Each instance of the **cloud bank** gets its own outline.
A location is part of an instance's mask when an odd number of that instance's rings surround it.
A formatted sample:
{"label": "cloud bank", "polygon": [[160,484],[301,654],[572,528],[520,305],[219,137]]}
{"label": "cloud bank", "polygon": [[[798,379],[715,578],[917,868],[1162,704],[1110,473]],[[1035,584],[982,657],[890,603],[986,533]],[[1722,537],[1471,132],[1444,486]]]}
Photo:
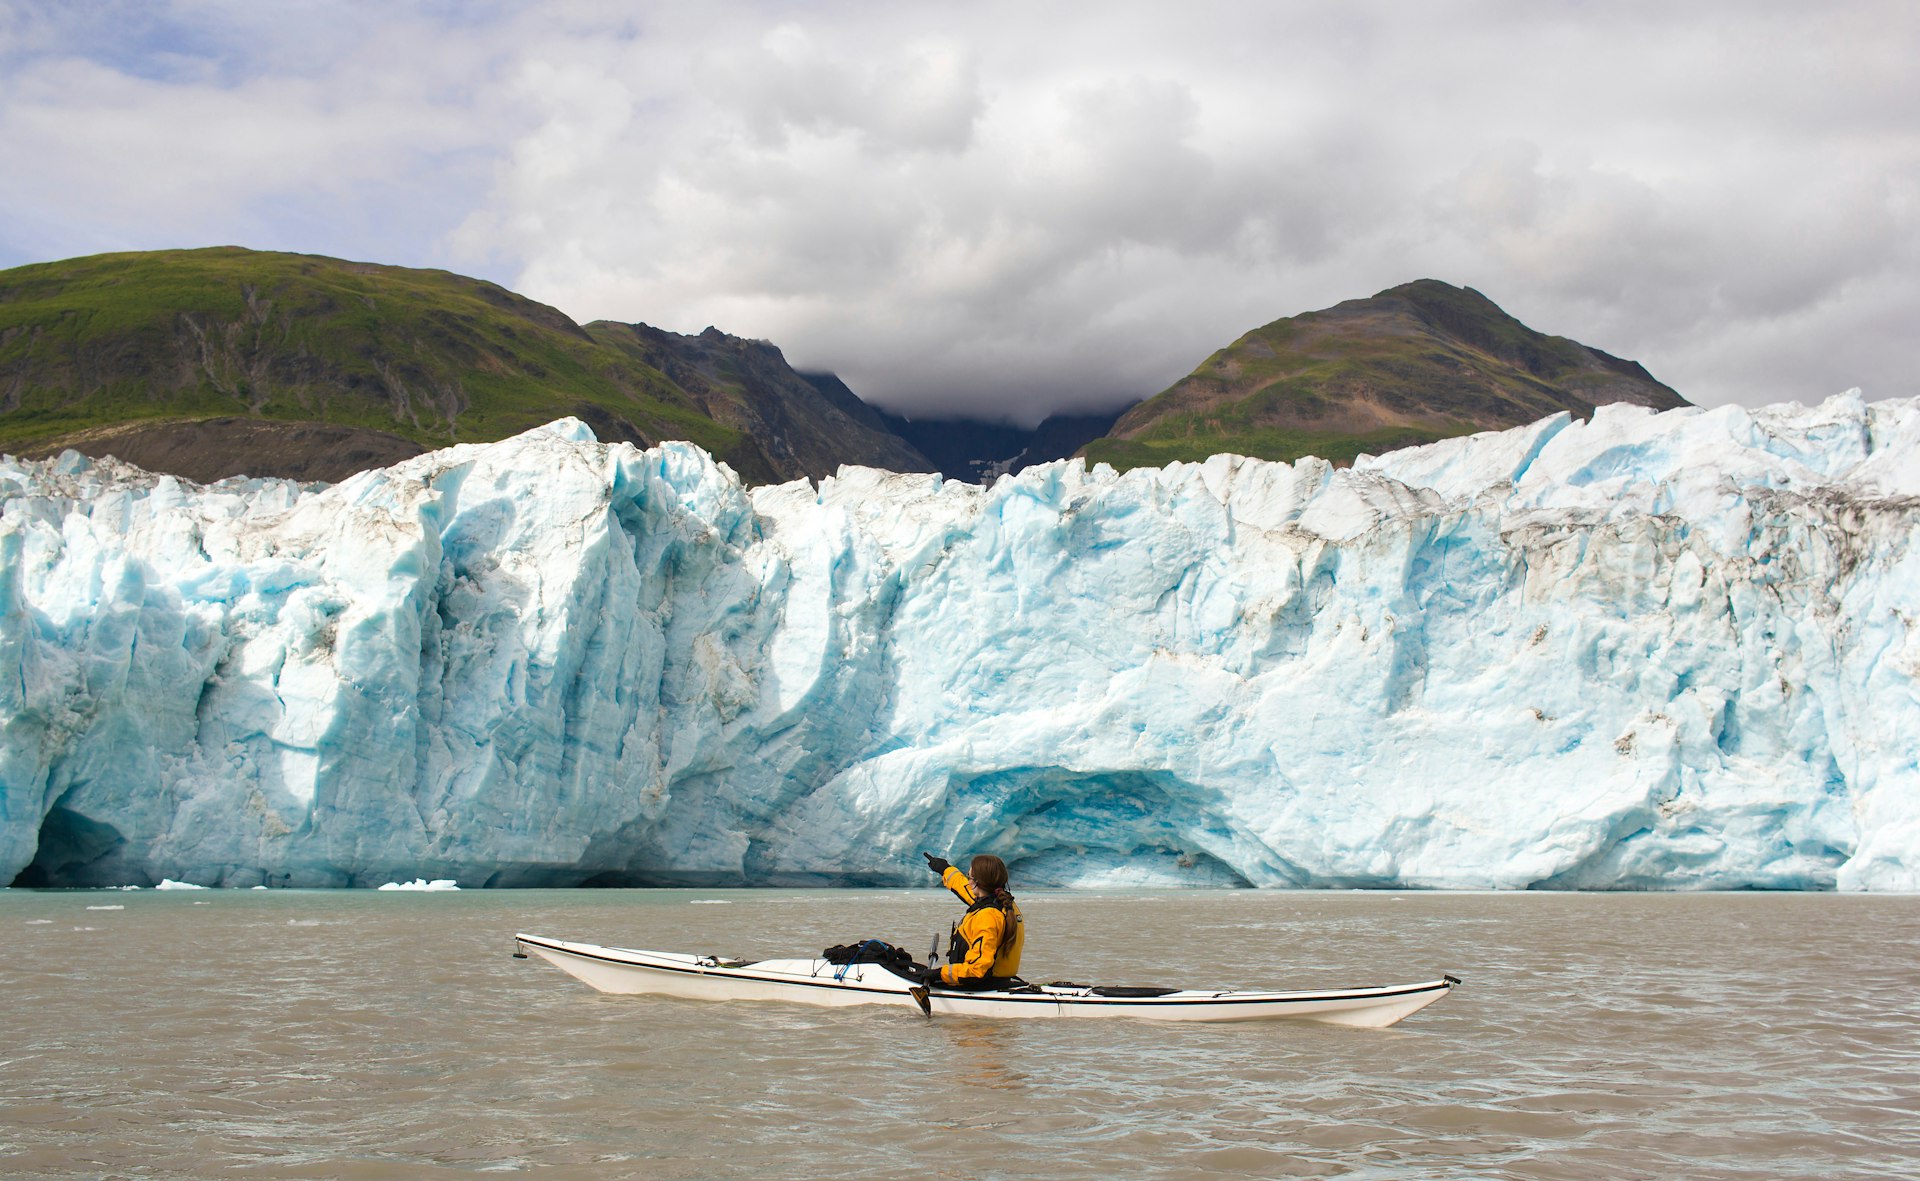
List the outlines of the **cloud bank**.
{"label": "cloud bank", "polygon": [[110,250],[229,242],[461,270],[490,277],[569,312],[696,332],[707,325],[777,342],[797,366],[836,370],[866,398],[905,412],[1014,416],[1108,406],[1157,392],[1252,326],[1423,276],[1476,287],[1531,325],[1635,358],[1698,403],[1809,401],[1857,384],[1872,398],[1913,395],[1920,294],[1920,9],[1903,3],[1580,4],[1501,0],[1449,4],[1037,3],[286,4],[178,0],[120,6],[0,5],[0,265]]}

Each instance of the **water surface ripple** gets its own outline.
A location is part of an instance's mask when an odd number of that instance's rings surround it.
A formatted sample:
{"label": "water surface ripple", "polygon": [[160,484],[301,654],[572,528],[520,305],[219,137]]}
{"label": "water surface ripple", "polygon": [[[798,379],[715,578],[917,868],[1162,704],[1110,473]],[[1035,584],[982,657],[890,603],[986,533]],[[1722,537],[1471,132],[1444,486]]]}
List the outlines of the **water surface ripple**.
{"label": "water surface ripple", "polygon": [[835,1010],[602,997],[539,962],[510,959],[514,930],[632,946],[767,958],[877,935],[921,951],[956,908],[930,891],[137,892],[36,892],[0,891],[8,949],[0,986],[0,1175],[390,1179],[523,1172],[558,1178],[972,1177],[1109,1178],[1920,1178],[1920,898],[1875,896],[1030,892],[1028,977],[1110,983],[1303,986],[1412,982],[1452,971],[1466,986],[1397,1028],[1373,1032],[1288,1023],[1177,1027],[1135,1022],[925,1020],[907,1007]]}

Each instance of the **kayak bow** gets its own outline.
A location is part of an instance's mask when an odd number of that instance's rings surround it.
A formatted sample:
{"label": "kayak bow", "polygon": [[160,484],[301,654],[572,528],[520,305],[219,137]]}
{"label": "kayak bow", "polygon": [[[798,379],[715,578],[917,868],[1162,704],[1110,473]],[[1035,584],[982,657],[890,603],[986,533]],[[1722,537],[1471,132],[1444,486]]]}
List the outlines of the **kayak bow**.
{"label": "kayak bow", "polygon": [[1020,1018],[1043,1017],[1131,1017],[1170,1021],[1209,1022],[1291,1019],[1376,1028],[1391,1025],[1445,996],[1460,981],[1453,976],[1411,985],[1286,991],[1111,989],[1075,984],[1028,985],[1005,991],[958,991],[935,986],[926,989],[874,962],[838,965],[821,958],[748,961],[592,945],[519,933],[515,955],[534,954],[603,993],[646,994],[705,1000],[776,1001],[832,1006],[915,1003],[930,1015]]}

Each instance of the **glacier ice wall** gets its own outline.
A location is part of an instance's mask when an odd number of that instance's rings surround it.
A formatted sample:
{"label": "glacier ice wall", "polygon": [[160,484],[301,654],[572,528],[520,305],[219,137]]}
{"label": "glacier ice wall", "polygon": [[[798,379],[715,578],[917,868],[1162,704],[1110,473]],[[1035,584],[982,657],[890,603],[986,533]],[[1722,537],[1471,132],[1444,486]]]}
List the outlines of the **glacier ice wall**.
{"label": "glacier ice wall", "polygon": [[107,461],[0,462],[0,883],[365,885],[423,876],[467,884],[919,882],[918,849],[1001,852],[1021,882],[1548,888],[1920,888],[1920,400],[1867,404],[1850,394],[1818,406],[1648,412],[1627,406],[1370,458],[1346,470],[1229,458],[1127,473],[1057,462],[983,488],[868,470],[749,492],[695,447],[602,445],[571,419],[498,444],[455,447],[329,487],[237,480],[202,488]]}

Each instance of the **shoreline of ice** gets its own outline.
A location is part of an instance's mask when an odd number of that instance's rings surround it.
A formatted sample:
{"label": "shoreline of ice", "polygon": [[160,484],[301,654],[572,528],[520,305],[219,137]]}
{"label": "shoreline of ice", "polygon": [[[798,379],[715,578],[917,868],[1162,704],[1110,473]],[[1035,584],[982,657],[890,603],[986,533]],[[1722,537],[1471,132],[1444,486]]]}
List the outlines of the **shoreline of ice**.
{"label": "shoreline of ice", "polygon": [[919,850],[1001,852],[1029,885],[1920,890],[1920,401],[1866,403],[1852,394],[1812,406],[1646,412],[1627,406],[1330,466],[1231,457],[1127,473],[1055,462],[981,488],[870,470],[750,491],[690,444],[604,445],[569,420],[497,444],[454,447],[324,488],[242,479],[202,488],[104,460],[0,461],[0,875],[78,886],[180,880],[299,888],[456,879],[478,885],[915,883]]}

